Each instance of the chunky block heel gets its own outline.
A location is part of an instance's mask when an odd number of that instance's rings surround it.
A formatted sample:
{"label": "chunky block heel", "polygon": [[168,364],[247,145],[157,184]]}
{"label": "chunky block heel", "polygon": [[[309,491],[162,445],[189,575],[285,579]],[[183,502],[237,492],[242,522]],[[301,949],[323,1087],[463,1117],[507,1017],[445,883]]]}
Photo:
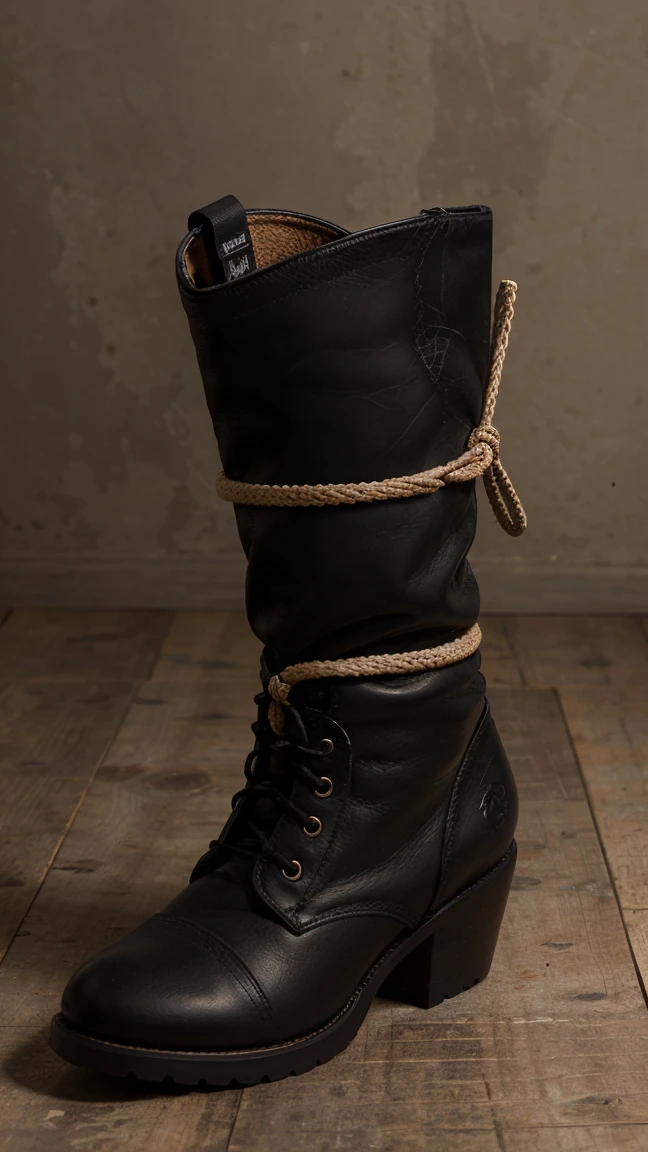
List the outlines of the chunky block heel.
{"label": "chunky block heel", "polygon": [[490,969],[515,867],[517,846],[513,843],[508,853],[496,868],[434,915],[434,931],[408,954],[390,974],[380,990],[381,996],[422,1008],[430,1008],[467,990],[485,978]]}

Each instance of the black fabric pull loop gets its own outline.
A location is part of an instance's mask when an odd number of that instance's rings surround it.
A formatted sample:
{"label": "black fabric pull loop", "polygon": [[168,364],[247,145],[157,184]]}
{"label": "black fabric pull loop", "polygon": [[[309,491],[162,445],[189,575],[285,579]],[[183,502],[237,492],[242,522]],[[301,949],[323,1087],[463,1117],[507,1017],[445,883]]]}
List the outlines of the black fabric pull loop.
{"label": "black fabric pull loop", "polygon": [[188,222],[189,229],[200,229],[214,282],[228,282],[246,275],[257,268],[245,209],[236,197],[229,195],[191,213]]}

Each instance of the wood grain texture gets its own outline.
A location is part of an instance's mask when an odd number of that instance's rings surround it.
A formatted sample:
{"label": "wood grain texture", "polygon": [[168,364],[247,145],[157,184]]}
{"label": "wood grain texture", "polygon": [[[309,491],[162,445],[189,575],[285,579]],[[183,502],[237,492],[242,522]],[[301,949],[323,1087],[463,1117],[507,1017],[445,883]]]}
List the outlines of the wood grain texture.
{"label": "wood grain texture", "polygon": [[[444,1150],[559,1149],[569,1152],[639,1148],[648,1118],[648,1091],[641,1065],[648,1054],[648,1019],[582,784],[554,694],[548,691],[494,689],[491,693],[494,711],[518,778],[521,796],[520,859],[493,969],[485,984],[427,1013],[377,1000],[358,1038],[341,1058],[300,1078],[245,1091],[230,1143],[231,1152],[264,1152],[374,1148],[387,1152],[436,1148]],[[631,1137],[620,1130],[619,1125],[635,1128]]]}
{"label": "wood grain texture", "polygon": [[[491,703],[520,786],[519,863],[491,976],[483,985],[427,1013],[378,999],[357,1039],[340,1058],[304,1076],[239,1092],[165,1092],[92,1077],[63,1064],[46,1047],[45,1028],[67,977],[83,959],[134,926],[173,896],[229,812],[229,796],[241,785],[243,760],[251,744],[252,696],[258,689],[258,649],[241,615],[186,613],[175,619],[146,684],[141,685],[37,896],[0,968],[0,1044],[2,1051],[0,1146],[14,1152],[111,1147],[213,1152],[423,1152],[644,1152],[648,1144],[648,1016],[560,703],[554,690],[520,686],[550,675],[550,651],[532,665],[517,622],[485,620],[484,655]],[[618,764],[625,723],[630,730],[617,787],[624,788],[633,766],[631,808],[640,806],[645,733],[639,688],[626,708],[628,677],[611,664],[590,664],[592,637],[589,628],[570,666],[567,641],[557,646],[557,684],[605,674],[599,688],[560,688],[576,748],[585,764],[590,744],[601,761],[587,776],[593,802],[600,808],[610,763]],[[31,682],[15,687],[13,739],[24,760],[39,760],[42,746],[50,747],[51,782],[67,782],[83,762],[83,742],[65,734],[81,723],[81,675],[59,633],[48,657],[50,673],[59,659],[68,672],[50,706],[59,720],[34,735],[21,696],[35,686]],[[618,889],[638,913],[648,908],[629,857],[618,865],[607,841],[639,834],[641,821],[618,829],[615,816],[602,831],[610,861],[627,879]],[[29,680],[39,661],[22,662]],[[632,648],[635,673],[642,666],[638,648]],[[599,640],[594,659],[608,658]],[[591,784],[600,771],[600,797]],[[636,839],[632,852],[646,851]]]}
{"label": "wood grain texture", "polygon": [[6,1152],[101,1152],[107,1149],[124,1149],[128,1152],[227,1152],[229,1136],[238,1104],[237,1093],[195,1093],[144,1085],[137,1085],[92,1075],[63,1064],[48,1047],[45,1029],[0,1027],[0,1090],[2,1102],[0,1113],[0,1147]]}
{"label": "wood grain texture", "polygon": [[101,684],[36,682],[9,684],[0,682],[0,957],[10,942],[47,871],[123,715],[131,694],[131,682]]}
{"label": "wood grain texture", "polygon": [[483,637],[480,649],[482,660],[481,669],[486,679],[488,687],[505,686],[515,687],[523,684],[522,675],[509,639],[506,617],[484,616],[479,620]]}
{"label": "wood grain texture", "polygon": [[177,614],[171,626],[151,676],[152,680],[177,681],[216,679],[225,680],[234,676],[242,676],[248,682],[255,682],[254,692],[259,690],[258,672],[262,645],[251,631],[244,612],[220,612],[188,611]]}
{"label": "wood grain texture", "polygon": [[530,1130],[517,1129],[511,1132],[502,1132],[501,1152],[644,1152],[647,1146],[648,1130],[644,1124],[613,1123],[592,1124],[585,1127],[549,1127]]}
{"label": "wood grain texture", "polygon": [[[230,795],[241,785],[243,761],[253,739],[248,728],[254,712],[246,686],[194,680],[186,684],[155,682],[141,687],[45,882],[0,969],[0,1034],[7,1035],[7,1064],[1,1089],[6,1148],[33,1151],[46,1134],[49,1148],[84,1147],[101,1149],[123,1139],[129,1149],[226,1150],[238,1093],[161,1094],[95,1080],[67,1067],[47,1049],[45,1027],[57,1007],[66,979],[81,962],[161,908],[186,883],[193,864],[220,829],[230,811]],[[60,1112],[45,1129],[41,1126],[49,1109]]]}
{"label": "wood grain texture", "polygon": [[648,987],[648,880],[645,873],[648,854],[648,636],[645,618],[618,617],[514,618],[499,621],[527,684],[553,682],[557,687],[609,865],[611,869],[633,952],[644,982]]}
{"label": "wood grain texture", "polygon": [[648,644],[639,619],[631,616],[523,616],[500,618],[499,622],[521,675],[523,684],[533,687],[598,686],[630,685],[640,680],[648,684]]}
{"label": "wood grain texture", "polygon": [[[171,620],[167,613],[95,613],[32,611],[12,612],[0,631],[0,956],[16,931],[57,851],[132,696],[137,677],[150,670]],[[124,677],[117,682],[96,680],[97,676],[114,676],[117,671]]]}
{"label": "wood grain texture", "polygon": [[12,613],[0,631],[0,679],[88,679],[92,680],[145,679],[149,674],[172,620],[172,613],[159,611],[84,611],[53,609],[19,609]]}
{"label": "wood grain texture", "polygon": [[593,689],[563,688],[560,693],[567,722],[573,739],[618,895],[634,954],[646,987],[648,986],[648,682],[644,681],[622,689]]}

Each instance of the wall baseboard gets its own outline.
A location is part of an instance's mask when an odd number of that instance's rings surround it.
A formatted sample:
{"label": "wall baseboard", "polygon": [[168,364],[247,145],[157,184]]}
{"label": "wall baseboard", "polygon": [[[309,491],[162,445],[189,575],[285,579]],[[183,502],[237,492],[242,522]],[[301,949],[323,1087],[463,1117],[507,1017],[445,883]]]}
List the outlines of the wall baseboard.
{"label": "wall baseboard", "polygon": [[476,563],[473,567],[481,588],[482,608],[484,612],[519,614],[640,614],[648,612],[648,566],[597,565],[581,565],[561,568],[554,564],[535,565],[531,564],[503,565],[496,562]]}
{"label": "wall baseboard", "polygon": [[[11,607],[42,606],[101,608],[242,609],[245,563],[240,552],[220,553],[216,560],[198,557],[146,558],[0,558],[0,604]],[[497,562],[476,560],[474,567],[482,592],[482,604],[484,612],[536,614],[561,613],[583,614],[648,613],[648,566],[586,565],[567,567],[528,564],[506,565]]]}

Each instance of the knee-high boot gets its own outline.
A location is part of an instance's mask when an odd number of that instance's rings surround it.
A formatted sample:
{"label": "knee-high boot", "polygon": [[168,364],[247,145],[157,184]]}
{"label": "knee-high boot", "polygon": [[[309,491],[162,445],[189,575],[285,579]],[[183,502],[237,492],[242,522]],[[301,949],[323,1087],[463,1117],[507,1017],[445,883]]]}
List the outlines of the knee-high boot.
{"label": "knee-high boot", "polygon": [[492,420],[515,290],[507,281],[499,293],[490,337],[491,211],[482,207],[424,211],[420,216],[353,234],[312,217],[287,212],[246,212],[232,196],[194,214],[178,253],[178,277],[223,463],[218,492],[233,503],[248,564],[247,605],[250,624],[265,645],[254,746],[228,824],[197,865],[188,887],[162,912],[88,963],[70,980],[52,1030],[53,1047],[72,1062],[113,1073],[188,1083],[247,1084],[297,1073],[331,1058],[353,1038],[377,992],[426,1008],[469,988],[489,970],[515,862],[516,788],[489,709],[479,668],[478,589],[467,560],[476,525],[475,478],[483,476],[497,517],[514,536],[524,528],[524,514],[499,460],[499,439]]}

